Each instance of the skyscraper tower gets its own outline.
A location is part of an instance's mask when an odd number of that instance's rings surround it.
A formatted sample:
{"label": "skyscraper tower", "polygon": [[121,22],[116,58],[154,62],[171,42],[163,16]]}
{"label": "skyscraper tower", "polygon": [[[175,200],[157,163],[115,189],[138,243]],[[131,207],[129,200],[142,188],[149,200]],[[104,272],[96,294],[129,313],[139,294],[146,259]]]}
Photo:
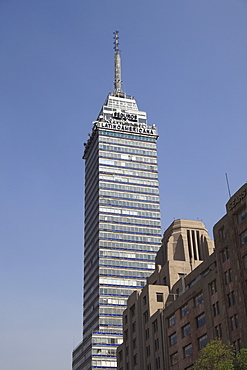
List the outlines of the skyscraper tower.
{"label": "skyscraper tower", "polygon": [[117,30],[114,34],[114,92],[109,94],[97,118],[93,123],[92,131],[85,145],[84,157],[85,161],[85,215],[84,250],[84,301],[83,324],[83,342],[73,351],[73,370],[104,369],[104,370],[117,368],[116,355],[116,347],[122,343],[122,313],[126,305],[128,296],[137,288],[143,287],[146,282],[146,277],[151,275],[154,269],[154,260],[161,243],[160,209],[156,144],[158,136],[155,125],[148,126],[146,112],[140,111],[133,96],[128,96],[122,91],[121,70],[121,62],[119,50],[119,36]]}

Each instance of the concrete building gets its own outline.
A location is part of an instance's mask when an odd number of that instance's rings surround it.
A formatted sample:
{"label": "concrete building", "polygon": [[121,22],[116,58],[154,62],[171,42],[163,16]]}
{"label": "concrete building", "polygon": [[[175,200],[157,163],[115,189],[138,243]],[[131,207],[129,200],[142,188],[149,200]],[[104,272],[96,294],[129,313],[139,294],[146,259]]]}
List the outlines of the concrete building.
{"label": "concrete building", "polygon": [[216,337],[221,338],[225,342],[231,341],[234,345],[237,352],[242,347],[247,347],[247,334],[246,329],[247,313],[247,186],[246,183],[229,201],[226,206],[227,214],[214,226],[215,249],[213,253],[214,246],[201,222],[200,228],[196,221],[176,220],[165,232],[162,246],[156,257],[156,270],[147,280],[147,286],[135,292],[129,297],[127,309],[123,313],[124,342],[118,349],[118,370],[158,369],[187,370],[192,368],[200,350],[212,339]]}
{"label": "concrete building", "polygon": [[104,369],[104,370],[117,368],[116,353],[116,348],[122,341],[122,313],[127,303],[127,299],[134,289],[143,287],[146,283],[146,278],[154,271],[156,254],[160,246],[161,238],[160,210],[156,142],[158,135],[155,125],[148,125],[146,112],[140,111],[133,96],[128,96],[122,91],[121,68],[118,41],[118,32],[115,32],[115,73],[114,92],[109,94],[99,113],[97,120],[93,122],[92,131],[88,140],[85,144],[84,158],[85,162],[85,221],[84,244],[84,300],[83,323],[83,340],[73,352],[73,370]]}

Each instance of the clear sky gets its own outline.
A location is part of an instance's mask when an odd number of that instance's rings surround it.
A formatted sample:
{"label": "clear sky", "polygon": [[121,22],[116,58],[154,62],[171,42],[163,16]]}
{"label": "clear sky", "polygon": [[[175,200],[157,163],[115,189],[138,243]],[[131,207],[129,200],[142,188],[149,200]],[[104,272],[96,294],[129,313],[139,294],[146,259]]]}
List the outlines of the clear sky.
{"label": "clear sky", "polygon": [[113,88],[113,31],[119,30],[122,65],[123,91],[135,96],[140,109],[148,112],[149,124],[157,124],[160,137],[158,142],[159,172],[163,230],[176,218],[198,219],[203,221],[212,237],[212,226],[224,215],[228,194],[225,177],[227,171],[232,194],[246,182],[247,92],[247,0],[241,0],[89,0],[0,0],[0,56],[1,194],[1,243],[0,270],[1,292],[0,320],[1,324],[0,357],[0,370],[67,370],[71,368],[71,351],[81,340],[81,312],[83,233],[83,204],[84,164],[82,159],[83,145],[107,95]]}

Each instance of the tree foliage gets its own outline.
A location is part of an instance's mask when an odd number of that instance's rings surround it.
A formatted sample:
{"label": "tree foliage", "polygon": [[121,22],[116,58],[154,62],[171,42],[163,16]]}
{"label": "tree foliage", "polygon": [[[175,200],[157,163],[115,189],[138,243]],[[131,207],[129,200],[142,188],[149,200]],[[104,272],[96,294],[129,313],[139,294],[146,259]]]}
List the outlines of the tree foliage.
{"label": "tree foliage", "polygon": [[246,348],[242,348],[238,354],[237,354],[235,362],[235,370],[247,370],[247,350]]}
{"label": "tree foliage", "polygon": [[225,344],[219,339],[216,339],[209,342],[206,347],[205,347],[200,351],[199,356],[194,366],[194,370],[234,370],[235,366],[234,365],[234,361],[235,355],[233,347],[231,345]]}

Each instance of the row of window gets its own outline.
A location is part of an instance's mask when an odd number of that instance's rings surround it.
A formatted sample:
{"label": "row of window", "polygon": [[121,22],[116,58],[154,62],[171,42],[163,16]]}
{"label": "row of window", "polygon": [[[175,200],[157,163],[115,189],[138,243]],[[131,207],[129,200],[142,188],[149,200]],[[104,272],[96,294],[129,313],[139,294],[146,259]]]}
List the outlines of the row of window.
{"label": "row of window", "polygon": [[99,268],[99,272],[100,276],[104,276],[125,277],[134,277],[138,279],[142,279],[150,276],[150,271],[139,271],[141,270],[134,271],[130,271],[127,269],[119,269]]}
{"label": "row of window", "polygon": [[107,277],[101,277],[99,278],[99,282],[101,285],[110,286],[123,286],[129,288],[131,287],[136,288],[141,288],[145,286],[146,282],[146,279],[142,280],[126,279],[122,278],[122,277],[118,279],[114,278]]}
{"label": "row of window", "polygon": [[110,144],[110,145],[99,143],[99,149],[102,149],[107,151],[108,153],[112,151],[113,152],[127,153],[131,154],[147,156],[152,157],[156,157],[157,153],[156,150],[149,150],[141,149],[131,148],[124,146],[119,145],[115,146]]}
{"label": "row of window", "polygon": [[152,187],[154,188],[141,186],[133,185],[128,185],[118,184],[111,182],[106,182],[100,181],[99,186],[100,188],[126,191],[131,192],[141,193],[154,194],[159,194],[159,188],[157,187]]}
{"label": "row of window", "polygon": [[99,203],[100,201],[100,205],[105,205],[112,206],[123,207],[139,209],[154,210],[159,211],[160,207],[158,202],[158,204],[153,204],[145,203],[135,202],[120,200],[113,199],[109,198],[110,199],[104,198],[100,198]]}
{"label": "row of window", "polygon": [[99,234],[99,238],[113,240],[133,241],[147,243],[156,244],[160,245],[161,241],[161,239],[162,238],[153,236],[154,237],[139,236],[132,234],[122,234],[102,232],[100,230]]}
{"label": "row of window", "polygon": [[129,192],[131,193],[122,192],[107,190],[100,189],[99,194],[101,196],[116,198],[125,199],[135,200],[144,201],[155,202],[159,202],[159,196],[157,195],[148,195],[139,193],[135,193]]}
{"label": "row of window", "polygon": [[99,158],[99,164],[102,165],[109,166],[120,167],[124,167],[130,169],[135,169],[149,171],[153,171],[157,172],[158,169],[156,164],[148,165],[150,164],[142,164],[131,161],[123,161],[113,160],[109,159]]}
{"label": "row of window", "polygon": [[133,243],[134,244],[122,242],[108,241],[104,240],[100,240],[99,243],[99,245],[100,247],[109,248],[127,251],[146,251],[155,253],[159,250],[160,246],[160,243],[154,243],[158,245],[145,245]]}
{"label": "row of window", "polygon": [[110,267],[110,266],[122,268],[144,269],[147,270],[154,270],[155,266],[155,263],[145,262],[134,262],[122,260],[103,259],[101,258],[99,262],[99,266],[105,266]]}
{"label": "row of window", "polygon": [[[198,338],[198,349],[200,350],[206,346],[208,342],[207,334],[206,334]],[[184,358],[188,357],[192,355],[193,349],[192,345],[191,343],[183,347],[183,354]],[[179,358],[178,356],[178,352],[174,352],[170,357],[170,362],[171,366],[172,366],[178,363]]]}
{"label": "row of window", "polygon": [[127,251],[125,252],[121,252],[113,250],[107,250],[101,249],[99,252],[99,257],[119,258],[128,259],[138,260],[149,261],[154,261],[155,259],[155,255],[153,254],[139,253]]}
{"label": "row of window", "polygon": [[147,172],[141,171],[132,171],[127,169],[123,169],[115,167],[112,167],[102,166],[100,164],[99,169],[100,173],[106,173],[117,174],[127,176],[131,176],[139,178],[156,179],[158,179],[158,175],[157,172],[145,171]]}
{"label": "row of window", "polygon": [[139,156],[127,154],[120,154],[114,151],[110,152],[108,151],[104,151],[100,150],[99,153],[99,157],[103,158],[119,160],[131,161],[148,163],[155,164],[157,164],[157,157],[143,156]]}
{"label": "row of window", "polygon": [[161,224],[159,220],[132,217],[122,216],[115,215],[111,215],[99,214],[99,220],[113,223],[124,224],[130,224],[138,226],[148,226],[161,227]]}
{"label": "row of window", "polygon": [[122,287],[118,289],[110,288],[100,288],[99,290],[99,294],[101,295],[118,296],[124,296],[128,298],[129,296],[133,291],[133,289],[123,289]]}
{"label": "row of window", "polygon": [[130,226],[121,225],[117,224],[107,223],[100,222],[99,226],[99,230],[102,231],[111,231],[115,233],[121,232],[125,232],[139,234],[148,234],[157,236],[161,235],[161,231],[160,228],[154,228]]}
{"label": "row of window", "polygon": [[[155,149],[156,147],[156,138],[152,137],[127,134],[122,133],[118,132],[111,132],[107,131],[99,130],[99,138],[101,142],[108,142],[116,144],[120,143],[131,146],[145,147],[151,149]],[[150,143],[146,143],[147,140]],[[111,140],[111,137],[115,137],[113,138]],[[121,139],[116,139],[119,138]],[[126,139],[128,140],[123,140]]]}
{"label": "row of window", "polygon": [[111,208],[106,207],[101,205],[99,208],[99,211],[100,213],[117,214],[125,216],[133,216],[143,218],[141,217],[154,219],[159,220],[160,220],[160,213],[155,210],[151,211],[145,211],[134,209],[123,209],[119,208],[119,209],[113,207]]}
{"label": "row of window", "polygon": [[124,173],[124,176],[117,175],[113,173],[114,174],[107,175],[109,174],[99,174],[99,180],[108,181],[112,181],[122,183],[126,183],[134,185],[146,186],[152,188],[158,188],[159,184],[158,185],[158,180],[152,179],[153,180],[137,178],[131,177],[127,177]]}
{"label": "row of window", "polygon": [[[202,326],[206,323],[205,314],[206,313],[203,313],[196,317],[196,324],[197,328],[201,327]],[[187,323],[186,325],[181,328],[182,332],[182,337],[184,337],[190,334],[191,332],[191,328],[190,323]],[[170,345],[175,345],[173,344],[177,343],[177,333],[175,332],[169,336],[169,341]]]}

